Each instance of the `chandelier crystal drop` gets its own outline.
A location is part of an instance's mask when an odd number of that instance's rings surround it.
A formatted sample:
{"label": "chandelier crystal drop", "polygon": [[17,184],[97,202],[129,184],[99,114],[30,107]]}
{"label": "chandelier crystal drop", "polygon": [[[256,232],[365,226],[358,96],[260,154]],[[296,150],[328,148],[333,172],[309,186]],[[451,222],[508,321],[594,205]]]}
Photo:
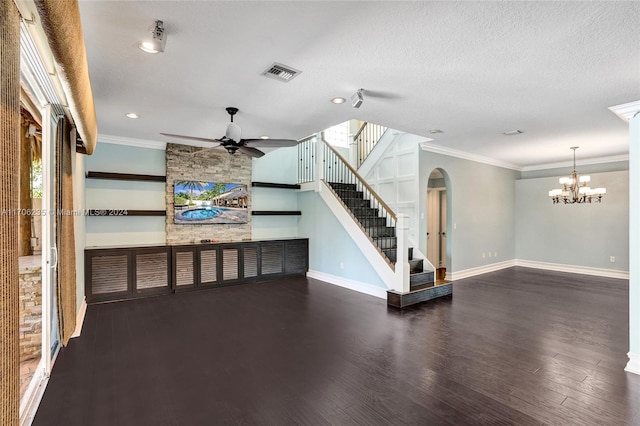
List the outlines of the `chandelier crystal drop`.
{"label": "chandelier crystal drop", "polygon": [[587,185],[590,183],[590,176],[578,176],[576,169],[576,151],[579,147],[576,146],[569,148],[573,150],[573,170],[570,176],[560,178],[558,183],[562,184],[562,188],[549,191],[549,197],[551,197],[554,204],[564,203],[565,204],[588,203],[600,203],[604,194],[606,194],[606,188],[600,187],[593,189]]}

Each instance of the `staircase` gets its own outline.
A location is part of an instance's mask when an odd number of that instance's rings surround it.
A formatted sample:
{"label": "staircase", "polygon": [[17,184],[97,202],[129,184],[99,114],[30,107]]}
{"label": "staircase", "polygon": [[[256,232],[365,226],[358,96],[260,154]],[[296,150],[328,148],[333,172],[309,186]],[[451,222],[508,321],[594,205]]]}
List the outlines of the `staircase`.
{"label": "staircase", "polygon": [[[358,223],[390,265],[392,268],[396,264],[397,241],[395,228],[387,226],[387,218],[379,216],[379,209],[371,206],[371,201],[365,197],[363,192],[357,190],[356,184],[348,183],[328,182],[329,186]],[[434,286],[435,282],[434,271],[423,271],[423,259],[413,259],[413,249],[409,248],[408,255],[410,267],[410,291],[419,290]]]}

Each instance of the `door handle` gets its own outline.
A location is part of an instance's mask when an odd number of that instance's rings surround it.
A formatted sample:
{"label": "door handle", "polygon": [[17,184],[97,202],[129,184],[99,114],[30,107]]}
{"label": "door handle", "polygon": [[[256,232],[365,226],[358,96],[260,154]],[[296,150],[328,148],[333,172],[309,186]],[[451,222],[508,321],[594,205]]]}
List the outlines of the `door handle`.
{"label": "door handle", "polygon": [[58,262],[58,256],[57,247],[53,247],[51,248],[52,260],[52,265],[49,267],[53,269],[56,268],[57,268]]}

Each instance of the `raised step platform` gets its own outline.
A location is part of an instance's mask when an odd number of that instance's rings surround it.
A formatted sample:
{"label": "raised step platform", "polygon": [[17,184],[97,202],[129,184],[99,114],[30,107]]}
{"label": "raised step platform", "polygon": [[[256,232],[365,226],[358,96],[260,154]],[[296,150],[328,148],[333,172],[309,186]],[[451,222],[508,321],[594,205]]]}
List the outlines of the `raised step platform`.
{"label": "raised step platform", "polygon": [[393,290],[387,291],[387,305],[398,308],[402,308],[434,299],[452,295],[452,288],[453,282],[440,285],[432,286],[427,288],[411,291],[407,293],[401,293]]}

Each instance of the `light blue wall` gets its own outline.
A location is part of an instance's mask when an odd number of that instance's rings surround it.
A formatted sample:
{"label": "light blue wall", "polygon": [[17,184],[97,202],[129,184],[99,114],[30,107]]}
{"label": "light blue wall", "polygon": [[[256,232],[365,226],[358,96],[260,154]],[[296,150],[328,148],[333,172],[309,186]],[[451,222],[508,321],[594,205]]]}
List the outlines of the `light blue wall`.
{"label": "light blue wall", "polygon": [[85,166],[86,171],[95,171],[157,175],[165,175],[166,165],[165,151],[162,149],[153,149],[120,145],[105,143],[100,143],[99,138],[94,154],[86,157]]}
{"label": "light blue wall", "polygon": [[630,222],[629,236],[630,240],[630,282],[629,295],[630,337],[630,352],[635,354],[635,362],[638,362],[640,355],[640,115],[636,115],[630,122]]}
{"label": "light blue wall", "polygon": [[299,192],[299,204],[302,214],[299,224],[299,236],[309,238],[309,254],[310,270],[318,271],[384,288],[387,288],[364,256],[359,248],[353,241],[319,195],[313,191]]}
{"label": "light blue wall", "polygon": [[[524,179],[516,181],[516,259],[624,271],[628,271],[629,263],[628,243],[629,239],[629,200],[629,171],[616,171],[605,173],[590,173],[592,187],[606,187],[607,192],[601,204],[554,205],[548,195],[549,190],[559,187],[558,178],[564,174],[544,178]],[[610,256],[615,256],[615,263],[610,262]]]}
{"label": "light blue wall", "polygon": [[[87,209],[165,210],[166,183],[151,182],[85,179],[85,204]],[[133,217],[86,217],[85,222],[86,229],[85,240],[87,246],[96,246],[150,244],[163,244],[165,240],[165,216],[151,217]],[[85,171],[92,171],[160,175],[165,175],[166,166],[165,151],[160,149],[151,149],[104,143],[99,141],[96,150],[92,156],[85,157]]]}
{"label": "light blue wall", "polygon": [[421,251],[426,252],[426,203],[427,187],[430,173],[436,168],[440,168],[448,175],[447,200],[447,272],[457,272],[494,263],[515,259],[515,181],[519,176],[519,172],[512,170],[458,158],[420,150],[419,203],[421,215],[419,237]]}
{"label": "light blue wall", "polygon": [[[297,166],[298,156],[297,147],[281,148],[271,151],[261,158],[253,160],[252,178],[254,182],[261,182],[295,184],[297,179]],[[298,224],[300,216],[252,216],[252,239],[266,239],[296,237],[298,233]],[[252,210],[275,211],[299,211],[297,191],[290,189],[268,188],[253,187],[252,192]]]}

